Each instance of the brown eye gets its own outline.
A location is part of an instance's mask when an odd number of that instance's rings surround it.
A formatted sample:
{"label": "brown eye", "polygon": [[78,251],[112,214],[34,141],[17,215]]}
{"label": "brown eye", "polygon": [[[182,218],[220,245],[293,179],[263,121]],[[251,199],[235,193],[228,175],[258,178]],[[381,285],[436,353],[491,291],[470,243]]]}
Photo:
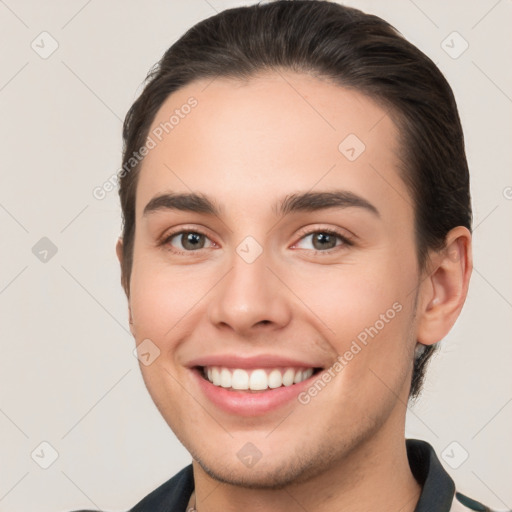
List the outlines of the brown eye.
{"label": "brown eye", "polygon": [[319,232],[314,234],[312,239],[313,247],[318,250],[334,248],[337,243],[337,235],[323,232]]}
{"label": "brown eye", "polygon": [[347,246],[351,246],[352,242],[346,237],[337,232],[326,230],[316,230],[308,233],[302,237],[296,246],[302,249],[307,249],[322,252],[327,252],[331,249],[335,249],[336,247]]}
{"label": "brown eye", "polygon": [[204,234],[193,231],[183,231],[173,234],[167,238],[166,243],[167,243],[179,251],[184,251],[189,252],[205,248],[205,243],[208,239]]}

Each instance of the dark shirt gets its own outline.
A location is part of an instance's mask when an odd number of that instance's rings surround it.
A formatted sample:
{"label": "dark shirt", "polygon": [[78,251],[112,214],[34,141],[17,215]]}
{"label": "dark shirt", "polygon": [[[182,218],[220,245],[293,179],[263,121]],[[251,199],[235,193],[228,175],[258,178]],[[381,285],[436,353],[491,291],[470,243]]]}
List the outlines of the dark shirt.
{"label": "dark shirt", "polygon": [[[490,508],[460,493],[455,491],[455,485],[452,479],[444,469],[430,444],[424,441],[413,439],[407,439],[406,444],[408,459],[413,475],[422,487],[422,491],[414,512],[460,512],[469,511],[492,512]],[[129,512],[185,512],[191,495],[194,489],[194,485],[192,464],[190,464],[135,505]],[[80,512],[93,512],[91,511],[76,511]]]}

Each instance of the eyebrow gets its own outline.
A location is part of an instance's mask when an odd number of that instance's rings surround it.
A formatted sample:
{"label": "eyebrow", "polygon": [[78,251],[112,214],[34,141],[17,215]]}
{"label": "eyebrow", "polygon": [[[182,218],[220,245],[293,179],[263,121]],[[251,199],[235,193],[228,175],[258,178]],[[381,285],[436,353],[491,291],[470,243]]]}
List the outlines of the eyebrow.
{"label": "eyebrow", "polygon": [[[355,207],[363,209],[380,218],[380,213],[376,207],[365,199],[349,191],[337,190],[333,191],[296,193],[285,196],[282,200],[273,205],[272,210],[275,214],[283,216],[291,213],[309,211],[315,211],[332,208],[343,208]],[[143,217],[153,212],[164,210],[175,210],[200,213],[221,217],[223,211],[216,202],[205,194],[189,193],[166,193],[154,197],[148,202],[143,211]]]}

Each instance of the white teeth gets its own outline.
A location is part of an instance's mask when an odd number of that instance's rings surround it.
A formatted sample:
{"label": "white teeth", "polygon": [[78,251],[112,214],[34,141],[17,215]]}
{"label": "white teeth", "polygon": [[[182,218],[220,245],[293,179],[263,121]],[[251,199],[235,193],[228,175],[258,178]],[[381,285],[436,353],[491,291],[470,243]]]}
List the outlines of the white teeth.
{"label": "white teeth", "polygon": [[244,390],[248,389],[249,385],[249,376],[247,371],[241,369],[237,369],[233,371],[231,382],[231,388],[239,390]]}
{"label": "white teeth", "polygon": [[274,389],[283,386],[287,387],[301,382],[311,377],[313,373],[313,368],[283,368],[247,370],[243,369],[229,369],[225,367],[218,367],[214,366],[205,368],[203,373],[208,380],[215,385],[225,388],[230,388],[236,390],[246,390],[261,391],[269,388]]}
{"label": "white teeth", "polygon": [[271,372],[268,376],[268,387],[271,388],[277,388],[281,386],[282,386],[282,375],[280,371],[276,369],[271,371]]}
{"label": "white teeth", "polygon": [[293,384],[294,379],[295,375],[295,370],[294,372],[293,368],[288,368],[283,375],[283,385],[285,386],[289,386]]}
{"label": "white teeth", "polygon": [[246,389],[257,390],[262,390],[267,389],[268,385],[268,381],[267,376],[265,370],[259,369],[253,371],[250,376],[249,385]]}
{"label": "white teeth", "polygon": [[311,377],[313,373],[313,368],[309,368],[303,372],[302,380],[305,380]]}
{"label": "white teeth", "polygon": [[225,388],[230,388],[232,379],[231,377],[231,373],[228,369],[224,368],[222,368],[220,374],[220,386],[224,387]]}

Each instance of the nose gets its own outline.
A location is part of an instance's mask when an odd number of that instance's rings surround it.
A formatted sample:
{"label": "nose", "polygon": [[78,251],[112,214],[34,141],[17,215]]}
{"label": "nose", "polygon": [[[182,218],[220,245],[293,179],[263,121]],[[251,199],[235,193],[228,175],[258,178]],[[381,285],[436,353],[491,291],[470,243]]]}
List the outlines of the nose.
{"label": "nose", "polygon": [[285,327],[291,320],[291,311],[290,290],[285,286],[286,279],[272,263],[264,251],[255,261],[249,262],[235,252],[231,261],[231,268],[214,289],[209,306],[209,320],[217,327],[225,330],[229,329],[243,337],[250,337],[264,331],[271,331]]}

